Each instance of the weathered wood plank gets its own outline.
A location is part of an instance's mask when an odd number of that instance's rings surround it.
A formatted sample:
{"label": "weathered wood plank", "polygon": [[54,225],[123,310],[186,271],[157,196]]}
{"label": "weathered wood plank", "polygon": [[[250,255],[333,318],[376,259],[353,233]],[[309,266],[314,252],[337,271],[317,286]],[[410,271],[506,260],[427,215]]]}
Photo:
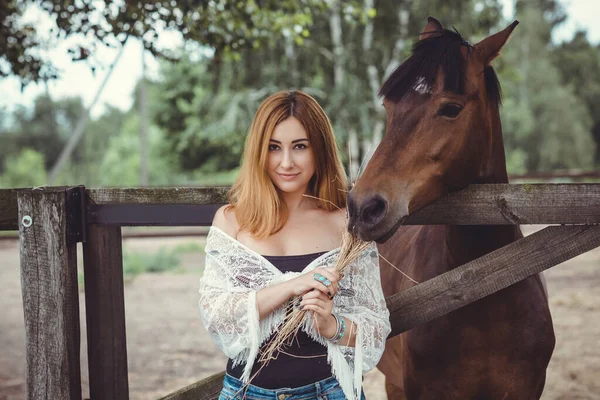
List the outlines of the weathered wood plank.
{"label": "weathered wood plank", "polygon": [[220,392],[223,386],[224,372],[220,372],[205,379],[194,383],[159,399],[160,400],[217,400]]}
{"label": "weathered wood plank", "polygon": [[428,206],[407,219],[404,224],[416,225],[427,224],[495,225],[516,224],[600,224],[600,184],[538,184],[532,185],[490,184],[488,185],[472,185],[462,191],[451,193]]}
{"label": "weathered wood plank", "polygon": [[128,400],[128,375],[125,318],[124,301],[121,227],[116,226],[104,225],[88,225],[87,236],[87,242],[83,244],[85,293],[88,353],[90,397],[95,400]]}
{"label": "weathered wood plank", "polygon": [[[411,216],[403,223],[407,225],[438,224],[488,225],[525,224],[600,224],[600,185],[474,185],[462,191],[450,194]],[[108,223],[126,226],[155,225],[193,225],[208,226],[212,222],[213,214],[220,205],[158,204],[111,204],[91,206],[88,213],[88,221],[92,223]]]}
{"label": "weathered wood plank", "polygon": [[[491,224],[600,224],[600,184],[525,184],[519,185],[497,184],[495,185],[473,185],[461,191],[449,194],[411,216],[403,223],[407,225],[434,224],[457,224],[472,225]],[[106,208],[101,214],[90,215],[91,220],[102,218],[104,213],[117,213],[119,204],[162,204],[159,215],[170,211],[168,204],[185,205],[216,205],[225,203],[227,188],[154,188],[132,189],[86,189],[92,203],[114,205],[111,209]],[[5,209],[0,215],[0,229],[14,229],[16,217],[9,195],[0,190],[0,198],[5,197],[4,205]],[[151,216],[136,222],[136,225],[156,225]]]}
{"label": "weathered wood plank", "polygon": [[19,221],[26,222],[19,224],[21,277],[25,325],[27,389],[26,398],[31,400],[50,399],[62,399],[81,400],[80,358],[80,335],[76,244],[67,242],[66,210],[65,191],[58,189],[36,190],[27,189],[18,191],[17,197]]}
{"label": "weathered wood plank", "polygon": [[92,202],[98,204],[223,204],[227,202],[226,194],[230,187],[156,187],[154,188],[125,188],[103,189],[87,189],[87,193]]}
{"label": "weathered wood plank", "polygon": [[[473,185],[461,191],[449,194],[411,216],[403,223],[409,225],[432,224],[463,224],[467,225],[498,224],[600,224],[600,184],[525,184],[521,185],[497,184],[495,185]],[[172,188],[170,189],[104,189],[96,194],[95,190],[87,190],[90,196],[97,204],[125,204],[139,202],[143,204],[208,204],[222,204],[227,201],[225,195],[227,188]],[[146,223],[153,223],[150,217]]]}
{"label": "weathered wood plank", "polygon": [[423,324],[498,291],[524,279],[590,250],[600,245],[600,226],[556,226],[549,227],[434,278],[392,296],[387,299],[392,327],[391,337]]}
{"label": "weathered wood plank", "polygon": [[0,192],[0,230],[17,230],[19,229],[17,221],[18,211],[17,193],[17,189],[2,189]]}

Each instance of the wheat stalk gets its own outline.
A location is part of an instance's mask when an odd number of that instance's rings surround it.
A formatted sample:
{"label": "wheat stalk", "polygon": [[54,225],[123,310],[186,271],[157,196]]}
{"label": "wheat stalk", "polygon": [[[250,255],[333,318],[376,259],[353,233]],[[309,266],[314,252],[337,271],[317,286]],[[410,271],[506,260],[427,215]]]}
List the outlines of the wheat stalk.
{"label": "wheat stalk", "polygon": [[[265,363],[274,358],[274,356],[284,344],[290,342],[295,336],[301,326],[307,311],[298,309],[294,306],[298,301],[300,297],[295,297],[292,301],[288,303],[285,310],[286,316],[281,327],[259,357],[259,361]],[[341,248],[334,268],[340,276],[343,276],[343,271],[363,253],[369,246],[371,242],[365,242],[347,231],[343,231],[342,238]]]}

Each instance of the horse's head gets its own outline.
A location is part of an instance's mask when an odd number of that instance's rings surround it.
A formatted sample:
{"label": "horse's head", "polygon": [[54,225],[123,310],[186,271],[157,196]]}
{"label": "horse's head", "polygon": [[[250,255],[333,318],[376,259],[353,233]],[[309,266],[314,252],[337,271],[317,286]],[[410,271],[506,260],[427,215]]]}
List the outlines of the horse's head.
{"label": "horse's head", "polygon": [[495,73],[490,63],[498,54],[518,22],[514,22],[506,29],[472,45],[456,32],[444,29],[440,22],[430,17],[411,56],[394,71],[383,85],[380,91],[387,114],[387,132],[349,196],[348,207],[350,218],[348,228],[362,239],[383,242],[393,235],[406,217],[445,194],[476,182],[507,182],[506,171],[498,108],[500,101],[500,87]]}

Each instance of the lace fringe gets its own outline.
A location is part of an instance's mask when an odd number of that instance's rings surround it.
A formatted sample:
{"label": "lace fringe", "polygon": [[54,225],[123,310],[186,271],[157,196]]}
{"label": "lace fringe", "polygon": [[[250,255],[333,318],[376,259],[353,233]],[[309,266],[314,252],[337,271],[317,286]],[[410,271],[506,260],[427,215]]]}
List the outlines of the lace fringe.
{"label": "lace fringe", "polygon": [[[354,366],[354,377],[352,370],[340,348],[340,345],[334,344],[328,341],[318,334],[312,319],[307,313],[302,329],[314,340],[326,346],[328,355],[327,360],[332,369],[332,374],[338,381],[342,390],[347,398],[358,400],[361,398],[362,386],[362,350],[359,359],[356,352],[362,345],[362,336],[357,333]],[[360,328],[357,330],[360,332]]]}
{"label": "lace fringe", "polygon": [[258,355],[259,350],[264,341],[270,337],[279,325],[281,325],[284,319],[284,314],[283,309],[277,309],[263,320],[259,322],[259,316],[256,301],[256,292],[251,292],[248,299],[248,330],[251,342],[249,351],[242,352],[234,359],[234,365],[245,363],[244,371],[240,379],[245,383],[249,383],[252,368]]}

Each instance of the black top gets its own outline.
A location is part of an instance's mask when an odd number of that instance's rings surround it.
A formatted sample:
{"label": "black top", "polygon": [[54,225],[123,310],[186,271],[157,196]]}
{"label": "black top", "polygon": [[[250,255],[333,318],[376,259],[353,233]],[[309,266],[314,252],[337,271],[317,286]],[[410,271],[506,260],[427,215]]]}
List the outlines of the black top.
{"label": "black top", "polygon": [[[303,386],[325,379],[332,376],[331,368],[327,362],[327,348],[309,337],[304,331],[299,330],[293,342],[283,347],[283,351],[275,355],[276,359],[271,360],[264,366],[257,361],[254,365],[250,376],[253,377],[251,384],[267,389],[292,388]],[[311,254],[288,256],[263,256],[282,272],[301,272],[309,264],[324,253],[315,253]],[[227,364],[226,372],[230,375],[239,379],[243,373],[245,365],[243,364],[233,367],[231,358]],[[262,348],[266,348],[272,337],[265,341]],[[260,372],[256,373],[262,365]]]}

